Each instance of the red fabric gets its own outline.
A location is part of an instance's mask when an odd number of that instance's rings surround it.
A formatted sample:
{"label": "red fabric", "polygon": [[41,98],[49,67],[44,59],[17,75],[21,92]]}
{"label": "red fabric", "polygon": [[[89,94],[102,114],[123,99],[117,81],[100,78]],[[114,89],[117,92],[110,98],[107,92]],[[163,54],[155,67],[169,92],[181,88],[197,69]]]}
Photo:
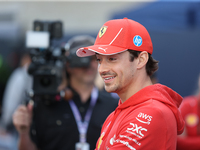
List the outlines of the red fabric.
{"label": "red fabric", "polygon": [[200,150],[200,137],[178,137],[177,142],[177,150]]}
{"label": "red fabric", "polygon": [[199,101],[197,97],[193,96],[189,96],[184,98],[180,108],[180,110],[184,120],[185,120],[185,133],[183,137],[182,136],[178,136],[177,143],[177,150],[199,150],[200,148],[200,136],[198,132],[200,115],[199,112],[200,108],[198,108],[198,103]]}
{"label": "red fabric", "polygon": [[176,149],[177,132],[178,134],[182,133],[184,126],[184,122],[182,118],[178,109],[179,105],[181,104],[182,98],[181,96],[169,88],[160,84],[156,84],[146,87],[135,94],[123,103],[119,100],[119,105],[113,113],[109,115],[104,124],[102,128],[101,136],[98,141],[96,146],[96,150],[128,150],[151,149],[168,150],[172,150]]}

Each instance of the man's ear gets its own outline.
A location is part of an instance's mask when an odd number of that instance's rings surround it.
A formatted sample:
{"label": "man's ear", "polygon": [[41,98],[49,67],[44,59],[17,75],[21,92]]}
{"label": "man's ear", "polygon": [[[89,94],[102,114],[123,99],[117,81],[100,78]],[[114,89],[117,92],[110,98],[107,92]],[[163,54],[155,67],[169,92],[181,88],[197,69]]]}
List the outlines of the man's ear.
{"label": "man's ear", "polygon": [[148,52],[144,51],[143,51],[139,54],[138,59],[138,63],[137,68],[140,69],[144,67],[144,65],[145,67],[147,63],[149,58]]}

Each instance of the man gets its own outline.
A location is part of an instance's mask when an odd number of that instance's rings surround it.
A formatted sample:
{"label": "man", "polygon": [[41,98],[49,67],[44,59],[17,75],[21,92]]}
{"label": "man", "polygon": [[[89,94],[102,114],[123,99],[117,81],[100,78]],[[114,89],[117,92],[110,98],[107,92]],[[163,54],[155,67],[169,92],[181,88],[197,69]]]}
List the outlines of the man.
{"label": "man", "polygon": [[[112,97],[109,93],[101,92],[95,87],[94,83],[97,72],[97,63],[95,57],[80,58],[76,56],[76,50],[83,46],[88,46],[94,44],[94,38],[87,36],[77,36],[71,39],[65,47],[70,50],[67,53],[67,75],[68,89],[72,90],[65,96],[68,101],[56,101],[51,105],[46,105],[43,101],[39,101],[34,107],[30,104],[26,107],[21,105],[16,111],[13,116],[13,121],[15,126],[19,133],[19,149],[22,150],[71,150],[76,149],[85,150],[94,149],[97,140],[100,135],[101,128],[103,123],[108,115],[117,107],[117,100]],[[72,93],[72,98],[68,99]],[[105,101],[109,98],[109,102]],[[31,117],[33,114],[33,120]],[[30,138],[29,131],[31,135]]]}
{"label": "man", "polygon": [[184,122],[178,110],[178,108],[182,100],[181,96],[171,89],[161,84],[152,84],[150,77],[158,68],[158,62],[151,57],[153,51],[152,42],[149,34],[145,27],[138,23],[138,22],[125,18],[124,19],[110,20],[103,25],[98,34],[94,46],[84,47],[77,50],[77,55],[82,57],[96,54],[97,60],[99,64],[98,69],[99,73],[104,81],[106,91],[110,92],[114,92],[118,94],[120,98],[119,105],[113,113],[111,113],[104,123],[102,128],[101,135],[96,145],[96,150],[154,150],[175,150],[176,148],[177,133],[182,133],[184,126]]}
{"label": "man", "polygon": [[198,82],[198,87],[195,95],[192,95],[184,97],[181,105],[180,108],[181,113],[185,122],[185,129],[183,133],[179,136],[178,135],[177,146],[177,150],[188,150],[188,149],[192,150],[196,150],[200,149],[200,75],[199,73]]}

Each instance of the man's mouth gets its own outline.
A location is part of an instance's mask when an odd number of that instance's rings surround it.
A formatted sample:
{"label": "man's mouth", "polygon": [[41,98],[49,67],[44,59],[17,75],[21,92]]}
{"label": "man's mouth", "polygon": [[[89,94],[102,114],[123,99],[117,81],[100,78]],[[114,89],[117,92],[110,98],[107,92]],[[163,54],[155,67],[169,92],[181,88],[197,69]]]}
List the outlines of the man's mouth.
{"label": "man's mouth", "polygon": [[112,81],[116,76],[111,76],[113,77],[103,77],[105,83],[108,83]]}
{"label": "man's mouth", "polygon": [[113,77],[107,77],[109,78],[104,78],[104,80],[109,80],[115,78]]}

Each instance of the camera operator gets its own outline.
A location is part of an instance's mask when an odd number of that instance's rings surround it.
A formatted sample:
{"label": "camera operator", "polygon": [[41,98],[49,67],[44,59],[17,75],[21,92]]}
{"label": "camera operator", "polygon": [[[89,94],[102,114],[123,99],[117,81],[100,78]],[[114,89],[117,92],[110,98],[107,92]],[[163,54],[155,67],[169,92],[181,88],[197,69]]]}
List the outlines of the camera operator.
{"label": "camera operator", "polygon": [[[46,105],[43,101],[39,101],[33,104],[31,100],[27,106],[19,106],[13,116],[13,122],[19,134],[19,149],[22,150],[38,150],[36,149],[45,150],[71,150],[75,149],[84,150],[94,149],[101,130],[102,125],[109,113],[111,113],[117,106],[118,101],[105,91],[99,91],[94,84],[98,65],[95,56],[93,56],[82,58],[76,56],[76,50],[81,47],[94,44],[94,38],[87,36],[76,36],[69,40],[68,43],[69,50],[67,54],[67,62],[66,66],[67,78],[67,85],[66,89],[71,90],[71,94],[66,94],[67,100],[56,101],[50,105]],[[72,95],[70,99],[68,97]]]}

